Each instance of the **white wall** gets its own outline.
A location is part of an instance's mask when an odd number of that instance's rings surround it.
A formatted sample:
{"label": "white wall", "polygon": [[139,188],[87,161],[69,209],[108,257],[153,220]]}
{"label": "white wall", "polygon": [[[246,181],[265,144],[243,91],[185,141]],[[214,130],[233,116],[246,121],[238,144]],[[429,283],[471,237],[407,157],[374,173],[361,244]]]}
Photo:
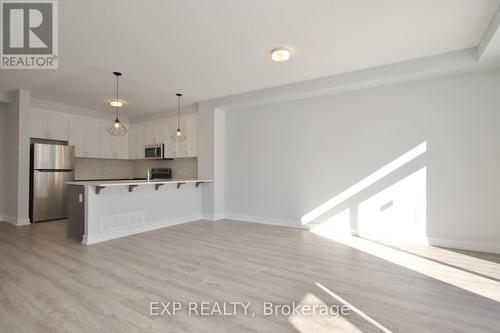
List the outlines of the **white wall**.
{"label": "white wall", "polygon": [[[37,98],[31,98],[31,104],[33,107],[51,111],[76,115],[113,121],[116,117],[114,109],[110,107],[108,111],[103,111],[79,107],[61,103],[45,100]],[[125,123],[129,123],[129,117],[121,111],[119,115],[121,121]]]}
{"label": "white wall", "polygon": [[7,144],[5,152],[6,160],[4,174],[5,179],[4,192],[9,194],[5,196],[4,205],[4,218],[6,221],[16,225],[22,225],[29,224],[29,160],[30,156],[29,135],[29,119],[31,95],[29,91],[19,90],[12,94],[12,98],[6,113],[6,122],[7,130],[5,131]]}
{"label": "white wall", "polygon": [[427,152],[359,193],[340,205],[337,210],[354,205],[423,167],[427,167],[427,234],[434,242],[450,246],[500,252],[500,100],[500,69],[485,71],[405,83],[341,94],[227,111],[226,116],[225,212],[227,216],[300,227],[302,216],[363,179],[385,165],[423,142],[427,142]]}
{"label": "white wall", "polygon": [[4,205],[4,219],[9,222],[15,224],[17,223],[18,195],[18,186],[17,182],[18,176],[18,160],[19,152],[18,148],[19,142],[19,115],[17,103],[11,102],[8,106],[6,114],[6,130],[5,134],[6,146],[5,155],[7,158],[5,161],[5,165],[4,175],[5,179],[4,188],[4,192],[9,194],[5,196]]}
{"label": "white wall", "polygon": [[5,180],[4,173],[5,175],[6,152],[6,148],[7,144],[6,143],[7,137],[6,133],[7,129],[7,118],[8,104],[0,103],[0,221],[4,221],[5,211],[5,204],[4,206],[5,198]]}

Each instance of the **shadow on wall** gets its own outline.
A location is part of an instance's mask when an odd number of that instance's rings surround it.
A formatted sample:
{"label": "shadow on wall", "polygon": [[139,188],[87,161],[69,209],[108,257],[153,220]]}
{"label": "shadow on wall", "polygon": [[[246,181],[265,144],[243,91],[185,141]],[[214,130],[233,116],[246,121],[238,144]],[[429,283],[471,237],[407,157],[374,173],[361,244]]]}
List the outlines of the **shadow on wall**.
{"label": "shadow on wall", "polygon": [[426,226],[426,192],[427,168],[424,157],[427,150],[427,142],[423,142],[417,146],[387,164],[360,181],[304,215],[301,219],[303,225],[328,227],[331,231],[334,227],[338,234],[355,235],[380,240],[413,242],[418,243],[427,243]]}

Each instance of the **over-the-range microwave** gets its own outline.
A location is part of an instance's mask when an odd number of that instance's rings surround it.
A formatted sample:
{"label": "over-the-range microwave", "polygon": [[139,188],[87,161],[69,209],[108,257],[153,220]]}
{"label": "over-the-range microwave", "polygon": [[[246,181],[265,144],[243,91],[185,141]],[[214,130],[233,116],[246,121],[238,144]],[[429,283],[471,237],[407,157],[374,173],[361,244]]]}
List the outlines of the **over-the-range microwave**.
{"label": "over-the-range microwave", "polygon": [[148,159],[160,160],[165,159],[172,159],[166,157],[166,144],[162,143],[162,144],[145,145],[145,158]]}

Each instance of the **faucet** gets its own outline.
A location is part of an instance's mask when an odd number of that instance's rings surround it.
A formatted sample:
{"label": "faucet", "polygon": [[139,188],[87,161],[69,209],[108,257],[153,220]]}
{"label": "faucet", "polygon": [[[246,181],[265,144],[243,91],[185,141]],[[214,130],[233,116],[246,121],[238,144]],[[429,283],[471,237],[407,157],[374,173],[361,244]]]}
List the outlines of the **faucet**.
{"label": "faucet", "polygon": [[151,177],[151,173],[149,167],[147,170],[147,182],[150,182]]}

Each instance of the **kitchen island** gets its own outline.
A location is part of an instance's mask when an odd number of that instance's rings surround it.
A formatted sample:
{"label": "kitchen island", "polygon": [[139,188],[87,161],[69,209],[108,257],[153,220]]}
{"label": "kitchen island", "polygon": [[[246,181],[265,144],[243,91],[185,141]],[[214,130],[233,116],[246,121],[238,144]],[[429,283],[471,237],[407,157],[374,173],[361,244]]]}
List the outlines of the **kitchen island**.
{"label": "kitchen island", "polygon": [[67,182],[68,188],[68,236],[80,240],[83,244],[88,245],[182,223],[200,220],[202,215],[202,202],[201,187],[212,180],[189,179],[189,180],[177,179],[173,180],[154,180],[90,181],[75,181]]}

